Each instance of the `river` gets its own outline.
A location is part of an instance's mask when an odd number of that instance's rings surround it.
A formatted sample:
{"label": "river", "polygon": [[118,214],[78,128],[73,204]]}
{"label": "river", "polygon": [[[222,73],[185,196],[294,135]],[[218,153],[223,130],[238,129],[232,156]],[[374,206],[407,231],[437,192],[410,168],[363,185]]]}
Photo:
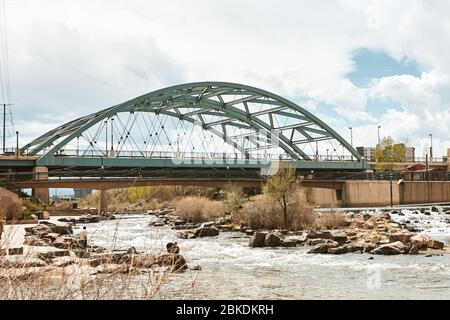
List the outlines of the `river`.
{"label": "river", "polygon": [[[167,226],[161,227],[151,227],[147,225],[154,217],[149,215],[124,215],[115,220],[86,225],[92,243],[112,249],[110,244],[115,243],[115,249],[127,249],[133,246],[138,250],[153,251],[164,250],[166,242],[177,241],[190,266],[201,265],[201,271],[190,270],[184,273],[175,275],[156,298],[215,299],[450,299],[450,255],[426,257],[422,255],[408,255],[386,256],[363,254],[327,255],[307,254],[308,247],[284,248],[248,248],[248,237],[240,233],[232,232],[222,232],[219,237],[198,239],[182,240],[177,238],[174,231]],[[433,236],[450,244],[450,224],[435,217],[416,214],[414,218],[418,225],[428,229]],[[399,220],[407,219],[408,215],[395,217]],[[195,279],[195,286],[190,287]]]}

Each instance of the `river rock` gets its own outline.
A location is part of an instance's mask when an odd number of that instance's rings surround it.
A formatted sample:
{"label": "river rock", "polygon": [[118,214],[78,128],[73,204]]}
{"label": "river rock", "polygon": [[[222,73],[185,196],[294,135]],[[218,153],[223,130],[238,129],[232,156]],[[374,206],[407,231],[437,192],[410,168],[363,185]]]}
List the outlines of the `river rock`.
{"label": "river rock", "polygon": [[65,257],[70,256],[70,251],[68,250],[50,250],[50,251],[38,253],[38,257],[43,260],[46,261],[51,261],[55,258],[60,257]]}
{"label": "river rock", "polygon": [[320,231],[319,231],[312,230],[308,232],[306,236],[307,239],[315,239],[324,238],[323,235],[324,234]]}
{"label": "river rock", "polygon": [[282,240],[281,245],[283,247],[296,247],[297,244],[296,240],[286,238]]}
{"label": "river rock", "polygon": [[52,225],[54,226],[50,226],[51,232],[52,233],[54,233],[62,235],[69,235],[73,234],[73,231],[71,226],[69,225]]}
{"label": "river rock", "polygon": [[440,250],[444,248],[444,243],[436,240],[429,240],[427,244],[427,247],[432,249],[436,249]]}
{"label": "river rock", "polygon": [[328,240],[326,239],[321,238],[318,238],[314,239],[308,239],[305,244],[309,246],[315,246],[319,244],[325,243]]}
{"label": "river rock", "polygon": [[329,248],[335,248],[339,246],[339,243],[335,241],[331,240],[325,240],[327,241],[320,244],[318,244],[308,251],[308,253],[323,253],[321,254],[328,253]]}
{"label": "river rock", "polygon": [[285,241],[295,241],[296,244],[302,244],[306,242],[307,241],[307,237],[306,234],[301,234],[303,235],[293,236],[287,236],[285,239]]}
{"label": "river rock", "polygon": [[8,250],[8,254],[11,255],[23,255],[23,247],[18,247],[20,248],[9,248]]}
{"label": "river rock", "polygon": [[403,243],[404,244],[408,243],[413,235],[408,233],[393,233],[389,235],[389,242],[395,242],[399,241]]}
{"label": "river rock", "polygon": [[176,226],[183,225],[187,222],[186,221],[181,219],[178,219],[174,221],[174,225]]}
{"label": "river rock", "polygon": [[188,267],[186,260],[183,255],[179,254],[172,254],[168,253],[166,254],[162,254],[156,257],[156,264],[160,266],[163,266],[171,268],[171,271],[176,272],[182,271],[187,269]]}
{"label": "river rock", "polygon": [[376,254],[391,255],[401,254],[405,253],[405,246],[402,242],[398,241],[396,242],[390,243],[382,245],[378,247],[371,251],[372,254]]}
{"label": "river rock", "polygon": [[211,237],[218,236],[219,234],[219,230],[215,227],[201,227],[194,230],[194,235],[196,238],[203,237]]}
{"label": "river rock", "polygon": [[378,246],[375,244],[370,242],[365,244],[364,243],[364,247],[363,252],[366,253],[371,252]]}
{"label": "river rock", "polygon": [[326,239],[330,239],[337,242],[341,244],[346,242],[348,239],[346,233],[341,230],[327,230],[322,232],[322,237]]}
{"label": "river rock", "polygon": [[192,230],[186,230],[184,231],[180,231],[176,233],[177,237],[183,239],[190,239],[195,238],[195,236]]}
{"label": "river rock", "polygon": [[265,246],[270,247],[277,247],[281,245],[282,241],[282,235],[279,233],[275,232],[271,232],[267,234],[265,238]]}
{"label": "river rock", "polygon": [[417,246],[419,249],[420,250],[426,249],[428,246],[428,242],[431,240],[429,236],[425,234],[419,234],[412,236],[410,239],[411,243]]}
{"label": "river rock", "polygon": [[253,234],[249,241],[249,246],[252,247],[264,247],[265,245],[265,241],[266,235],[269,233],[265,232],[260,232],[258,231]]}
{"label": "river rock", "polygon": [[73,258],[69,256],[65,256],[61,257],[54,258],[52,264],[57,267],[65,267],[73,264],[77,262],[77,259]]}
{"label": "river rock", "polygon": [[419,252],[419,248],[415,245],[411,243],[407,243],[406,245],[405,243],[405,253],[410,254],[418,254]]}
{"label": "river rock", "polygon": [[[94,260],[101,263],[119,264],[129,262],[130,257],[129,256],[128,251],[114,251],[112,252],[108,252],[95,254],[91,254],[90,257],[91,261]],[[95,262],[89,264],[91,264],[91,266],[95,267],[93,264],[97,263]]]}
{"label": "river rock", "polygon": [[330,248],[328,249],[327,253],[332,254],[345,254],[349,252],[348,247],[345,245],[342,246]]}
{"label": "river rock", "polygon": [[14,255],[12,256],[4,256],[0,257],[0,267],[7,268],[23,268],[38,267],[42,267],[46,265],[46,263],[40,259],[35,257],[29,256]]}

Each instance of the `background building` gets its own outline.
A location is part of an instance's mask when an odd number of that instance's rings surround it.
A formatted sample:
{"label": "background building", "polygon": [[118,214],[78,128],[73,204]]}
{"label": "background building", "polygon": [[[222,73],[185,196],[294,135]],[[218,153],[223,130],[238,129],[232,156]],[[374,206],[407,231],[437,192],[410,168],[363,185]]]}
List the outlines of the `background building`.
{"label": "background building", "polygon": [[74,187],[74,197],[77,199],[82,199],[91,194],[93,190],[94,189],[75,189]]}
{"label": "background building", "polygon": [[357,152],[362,156],[368,161],[371,162],[375,162],[375,147],[357,147]]}
{"label": "background building", "polygon": [[[374,162],[376,161],[375,156],[375,151],[376,147],[357,147],[357,152],[366,159],[370,162]],[[415,148],[413,147],[405,147],[405,145],[401,143],[402,144],[397,144],[395,145],[400,145],[404,147],[405,152],[404,159],[405,162],[415,162]]]}

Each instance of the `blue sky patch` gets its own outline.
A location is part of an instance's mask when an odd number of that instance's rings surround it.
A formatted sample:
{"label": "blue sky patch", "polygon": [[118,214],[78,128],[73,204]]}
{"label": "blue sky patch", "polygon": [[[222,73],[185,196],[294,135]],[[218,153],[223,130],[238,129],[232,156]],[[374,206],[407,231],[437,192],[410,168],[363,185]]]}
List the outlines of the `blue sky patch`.
{"label": "blue sky patch", "polygon": [[382,51],[373,51],[363,48],[355,51],[353,55],[353,60],[355,64],[355,69],[351,73],[347,74],[347,78],[359,87],[365,87],[370,83],[371,79],[397,75],[402,75],[406,74],[418,77],[421,75],[421,71],[419,67],[415,62],[404,59],[403,61],[397,61]]}

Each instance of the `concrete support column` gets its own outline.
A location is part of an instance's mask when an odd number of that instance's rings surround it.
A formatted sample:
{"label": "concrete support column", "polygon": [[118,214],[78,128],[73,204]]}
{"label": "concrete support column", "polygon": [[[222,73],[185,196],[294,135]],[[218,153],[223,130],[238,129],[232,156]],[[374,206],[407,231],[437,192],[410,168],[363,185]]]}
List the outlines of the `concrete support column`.
{"label": "concrete support column", "polygon": [[[32,191],[32,196],[38,199],[44,203],[48,203],[49,201],[49,189],[47,188],[33,188]],[[46,167],[42,167],[38,166],[33,169],[33,179],[36,180],[48,180],[48,168]]]}
{"label": "concrete support column", "polygon": [[450,172],[450,148],[448,148],[447,151],[447,172]]}
{"label": "concrete support column", "polygon": [[99,211],[99,215],[107,215],[108,213],[108,207],[107,209],[108,203],[107,194],[107,190],[100,190],[100,198]]}

